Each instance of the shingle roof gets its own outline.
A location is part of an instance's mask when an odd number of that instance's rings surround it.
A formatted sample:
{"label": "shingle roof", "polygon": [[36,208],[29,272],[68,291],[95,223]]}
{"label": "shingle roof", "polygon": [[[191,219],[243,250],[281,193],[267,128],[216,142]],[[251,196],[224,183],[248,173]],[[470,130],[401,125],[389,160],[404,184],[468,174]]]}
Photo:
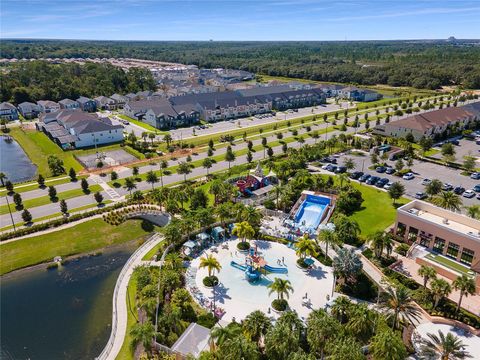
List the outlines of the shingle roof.
{"label": "shingle roof", "polygon": [[116,101],[117,102],[125,102],[127,98],[124,96],[116,93],[114,94],[110,97],[110,98]]}
{"label": "shingle roof", "polygon": [[55,101],[45,100],[39,100],[41,101],[37,101],[37,104],[43,107],[58,107],[58,103],[54,102]]}
{"label": "shingle roof", "polygon": [[2,102],[0,105],[0,110],[16,110],[16,108],[13,104],[6,102]]}
{"label": "shingle roof", "polygon": [[59,103],[63,105],[71,105],[76,103],[76,101],[66,98],[67,99],[60,100]]}
{"label": "shingle roof", "polygon": [[83,97],[79,97],[77,100],[78,103],[83,104],[84,104],[88,102],[92,101],[92,99],[85,97],[81,96]]}

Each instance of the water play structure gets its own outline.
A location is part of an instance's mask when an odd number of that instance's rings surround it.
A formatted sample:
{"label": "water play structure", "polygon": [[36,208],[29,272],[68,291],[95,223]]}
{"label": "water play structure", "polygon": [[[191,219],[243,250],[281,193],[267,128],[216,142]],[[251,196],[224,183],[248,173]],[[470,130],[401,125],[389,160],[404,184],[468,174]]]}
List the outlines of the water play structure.
{"label": "water play structure", "polygon": [[267,193],[273,189],[273,184],[276,184],[278,181],[277,177],[275,173],[271,172],[265,175],[259,161],[255,169],[251,169],[248,175],[239,177],[232,180],[238,188],[239,192],[245,197],[254,197],[263,195]]}
{"label": "water play structure", "polygon": [[248,254],[245,258],[245,264],[243,265],[236,262],[232,260],[230,264],[231,266],[240,270],[244,271],[246,279],[251,282],[255,281],[259,279],[263,270],[264,273],[270,272],[271,273],[275,273],[284,274],[288,273],[288,269],[281,267],[273,267],[267,264],[267,262],[263,257],[258,254],[256,248],[250,248]]}

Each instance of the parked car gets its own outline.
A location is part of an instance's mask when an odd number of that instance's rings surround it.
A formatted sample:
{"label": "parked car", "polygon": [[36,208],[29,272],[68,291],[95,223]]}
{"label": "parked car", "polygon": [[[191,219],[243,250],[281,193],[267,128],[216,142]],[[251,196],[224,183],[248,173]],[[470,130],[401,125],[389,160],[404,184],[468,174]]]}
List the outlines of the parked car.
{"label": "parked car", "polygon": [[475,192],[480,192],[480,184],[478,184],[474,186],[473,189]]}
{"label": "parked car", "polygon": [[356,172],[352,172],[349,177],[352,179],[356,179],[355,180],[360,178],[360,177],[364,175],[364,173],[360,171],[354,171]]}
{"label": "parked car", "polygon": [[429,185],[432,181],[430,179],[426,178],[420,183],[423,185]]}
{"label": "parked car", "polygon": [[376,172],[379,173],[384,173],[386,170],[387,169],[383,166],[380,166],[376,167]]}
{"label": "parked car", "polygon": [[366,182],[366,184],[371,185],[375,185],[377,181],[381,180],[380,179],[379,177],[375,176],[371,176]]}
{"label": "parked car", "polygon": [[418,199],[422,200],[423,199],[427,197],[427,195],[423,192],[418,192],[416,193],[415,194],[415,198]]}
{"label": "parked car", "polygon": [[323,162],[337,164],[337,159],[336,159],[332,157],[323,157],[325,158],[321,159],[321,162]]}
{"label": "parked car", "polygon": [[335,172],[335,171],[337,167],[335,165],[329,164],[328,166],[327,164],[326,170],[331,172]]}
{"label": "parked car", "polygon": [[385,171],[385,173],[390,175],[395,173],[395,169],[391,167],[387,167]]}
{"label": "parked car", "polygon": [[444,183],[442,187],[442,190],[445,191],[449,191],[453,190],[453,185],[452,185],[449,183]]}
{"label": "parked car", "polygon": [[463,197],[468,198],[472,198],[476,195],[474,190],[470,189],[468,190],[467,190],[463,193]]}
{"label": "parked car", "polygon": [[337,166],[334,172],[337,173],[345,173],[347,170],[348,169],[344,166]]}
{"label": "parked car", "polygon": [[458,186],[454,188],[453,192],[458,195],[460,195],[465,192],[465,188],[460,186]]}
{"label": "parked car", "polygon": [[480,179],[480,174],[479,172],[476,172],[472,173],[470,177],[473,179],[477,180]]}
{"label": "parked car", "polygon": [[393,184],[394,183],[390,181],[386,184],[385,184],[383,188],[387,190],[389,190],[392,186]]}
{"label": "parked car", "polygon": [[359,179],[360,182],[365,182],[372,176],[368,174],[363,174],[365,175],[362,175]]}
{"label": "parked car", "polygon": [[324,166],[323,164],[321,168],[324,170],[328,170],[328,167],[332,165],[330,164],[325,164]]}
{"label": "parked car", "polygon": [[476,198],[479,200],[480,200],[480,194],[477,194]]}
{"label": "parked car", "polygon": [[376,182],[375,186],[379,188],[383,188],[389,181],[389,179],[387,178],[382,178]]}
{"label": "parked car", "polygon": [[413,173],[409,172],[410,173],[406,173],[405,176],[404,174],[402,178],[405,180],[411,180],[415,177]]}

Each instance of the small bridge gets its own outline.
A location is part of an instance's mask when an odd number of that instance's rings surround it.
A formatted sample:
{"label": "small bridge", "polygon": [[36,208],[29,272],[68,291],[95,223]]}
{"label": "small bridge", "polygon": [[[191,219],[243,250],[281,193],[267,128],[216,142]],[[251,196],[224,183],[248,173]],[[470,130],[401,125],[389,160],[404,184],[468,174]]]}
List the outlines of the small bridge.
{"label": "small bridge", "polygon": [[170,215],[160,210],[154,209],[137,209],[139,210],[134,210],[125,215],[125,218],[128,219],[136,218],[146,220],[158,226],[162,227],[168,224],[170,220]]}

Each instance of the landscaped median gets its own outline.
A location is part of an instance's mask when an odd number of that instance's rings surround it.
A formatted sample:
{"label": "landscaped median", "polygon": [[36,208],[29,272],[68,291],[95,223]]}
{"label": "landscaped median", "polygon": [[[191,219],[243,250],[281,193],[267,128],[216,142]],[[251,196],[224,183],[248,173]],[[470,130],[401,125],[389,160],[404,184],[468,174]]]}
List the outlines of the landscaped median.
{"label": "landscaped median", "polygon": [[102,218],[92,219],[65,229],[53,231],[42,235],[34,236],[6,243],[0,243],[0,251],[2,255],[2,260],[0,263],[0,275],[25,267],[53,260],[54,256],[59,256],[63,257],[95,251],[107,246],[125,243],[134,240],[143,241],[150,233],[142,228],[142,220],[129,220],[117,226],[113,226],[107,223]]}

